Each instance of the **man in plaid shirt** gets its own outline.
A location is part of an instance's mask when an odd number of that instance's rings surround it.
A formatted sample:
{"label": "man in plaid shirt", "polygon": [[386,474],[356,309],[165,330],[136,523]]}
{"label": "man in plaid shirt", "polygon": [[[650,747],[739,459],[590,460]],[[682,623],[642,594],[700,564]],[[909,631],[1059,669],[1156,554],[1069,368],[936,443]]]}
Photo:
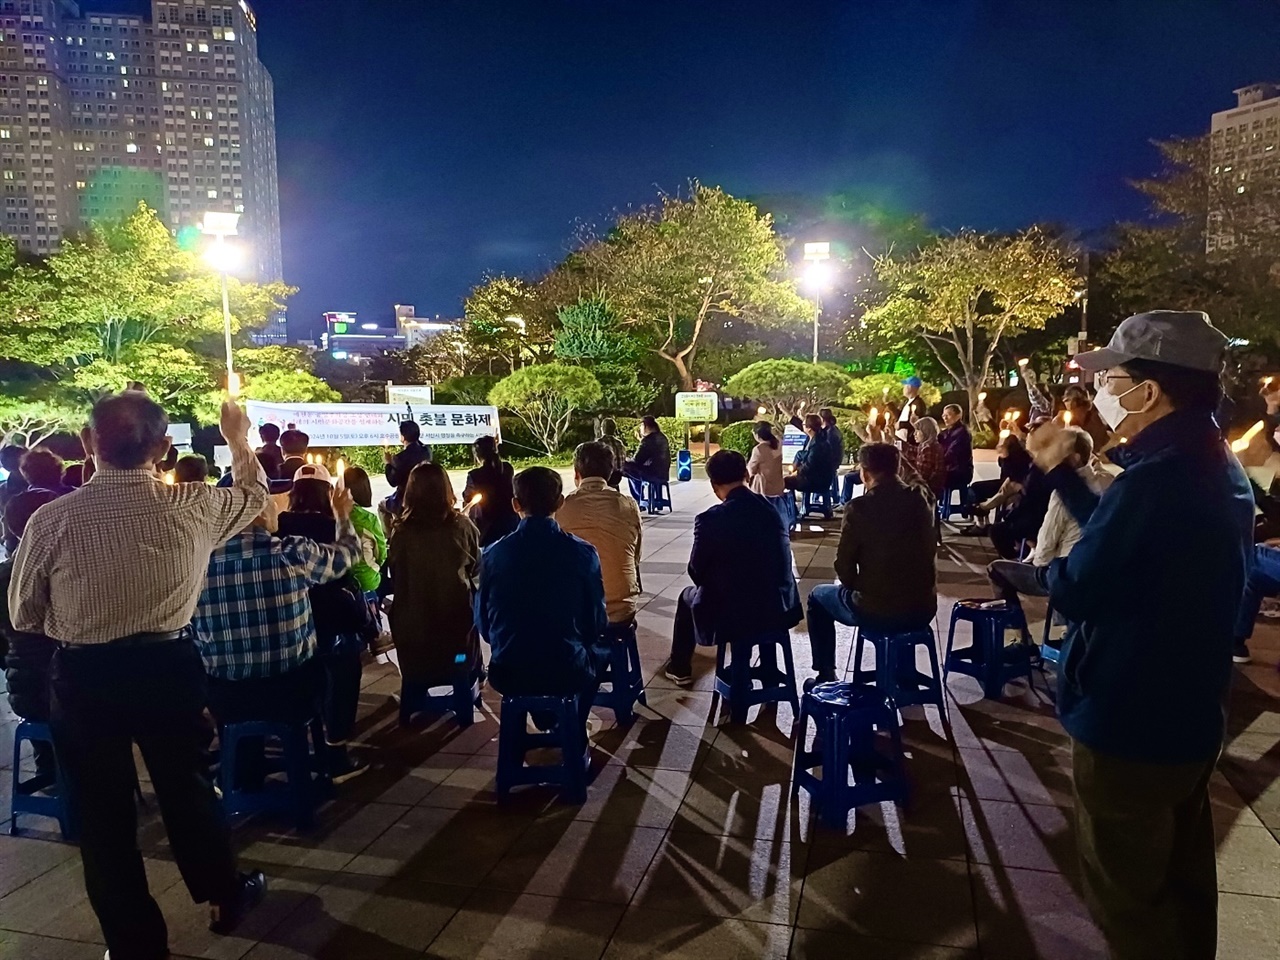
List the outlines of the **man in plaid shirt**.
{"label": "man in plaid shirt", "polygon": [[192,623],[209,679],[209,707],[220,723],[254,720],[290,721],[311,718],[324,687],[324,672],[315,656],[318,643],[308,591],[312,586],[338,579],[347,573],[360,555],[358,538],[350,519],[353,500],[349,491],[339,489],[332,500],[338,523],[336,543],[326,546],[302,537],[275,538],[270,531],[275,525],[276,511],[271,500],[250,527],[214,550]]}

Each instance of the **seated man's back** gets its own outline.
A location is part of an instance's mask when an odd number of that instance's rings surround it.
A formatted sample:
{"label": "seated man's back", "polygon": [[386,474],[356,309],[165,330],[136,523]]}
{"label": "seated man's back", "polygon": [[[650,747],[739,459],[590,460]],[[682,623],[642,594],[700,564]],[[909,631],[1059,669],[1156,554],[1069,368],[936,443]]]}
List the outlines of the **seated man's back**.
{"label": "seated man's back", "polygon": [[475,607],[477,628],[491,647],[490,679],[495,689],[507,694],[569,694],[581,691],[594,681],[595,671],[591,649],[607,627],[600,562],[593,546],[561,530],[552,516],[562,501],[559,475],[546,468],[534,467],[517,474],[514,485],[521,521],[516,531],[484,550]]}
{"label": "seated man's back", "polygon": [[611,623],[622,623],[634,619],[640,591],[639,568],[641,545],[641,521],[638,507],[635,500],[608,486],[608,481],[615,467],[612,450],[600,441],[581,444],[575,453],[575,476],[579,487],[566,497],[556,516],[556,520],[564,531],[586,541],[596,548],[602,571],[608,617]]}

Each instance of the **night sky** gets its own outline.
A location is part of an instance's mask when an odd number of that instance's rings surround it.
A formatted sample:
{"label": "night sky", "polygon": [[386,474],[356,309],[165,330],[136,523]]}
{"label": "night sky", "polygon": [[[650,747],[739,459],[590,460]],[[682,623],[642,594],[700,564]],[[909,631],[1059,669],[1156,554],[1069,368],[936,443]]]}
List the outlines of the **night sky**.
{"label": "night sky", "polygon": [[578,222],[605,224],[611,211],[681,187],[691,176],[739,195],[865,191],[890,206],[923,213],[937,227],[1013,228],[1041,219],[1088,229],[1142,213],[1142,201],[1124,183],[1156,165],[1149,138],[1204,132],[1212,112],[1234,105],[1233,87],[1280,76],[1280,5],[1272,0],[1089,0],[980,2],[687,0],[256,0],[261,56],[275,79],[285,276],[301,289],[289,308],[295,334],[308,330],[324,310],[357,310],[367,319],[389,317],[393,302],[415,303],[420,314],[460,315],[462,296],[487,272],[538,273],[560,258]]}

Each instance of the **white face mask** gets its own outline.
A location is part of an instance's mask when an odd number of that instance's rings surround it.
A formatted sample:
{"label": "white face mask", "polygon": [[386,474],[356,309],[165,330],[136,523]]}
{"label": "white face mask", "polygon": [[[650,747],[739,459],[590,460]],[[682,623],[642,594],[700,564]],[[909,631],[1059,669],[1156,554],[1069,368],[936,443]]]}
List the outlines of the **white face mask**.
{"label": "white face mask", "polygon": [[1133,412],[1125,408],[1121,403],[1121,399],[1143,386],[1146,382],[1141,382],[1119,395],[1112,393],[1109,384],[1103,389],[1098,391],[1093,400],[1093,405],[1101,417],[1112,431],[1117,430],[1120,424]]}

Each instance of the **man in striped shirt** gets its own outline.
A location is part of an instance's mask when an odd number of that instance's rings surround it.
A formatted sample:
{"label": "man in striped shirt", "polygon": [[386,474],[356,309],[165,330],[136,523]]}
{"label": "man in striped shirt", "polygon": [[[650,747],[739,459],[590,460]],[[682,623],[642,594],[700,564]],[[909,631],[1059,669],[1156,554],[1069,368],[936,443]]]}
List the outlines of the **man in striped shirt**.
{"label": "man in striped shirt", "polygon": [[81,437],[98,470],[86,485],[36,510],[17,551],[8,597],[13,628],[50,637],[60,645],[51,663],[51,723],[57,755],[80,823],[80,850],[87,893],[110,951],[120,958],[159,960],[168,956],[166,923],[151,895],[136,837],[134,742],[138,744],[155,789],[175,859],[194,902],[211,903],[211,931],[228,933],[266,891],[263,873],[238,874],[227,828],[207,773],[210,732],[203,716],[208,681],[189,625],[213,548],[245,528],[264,508],[268,499],[267,480],[248,442],[250,420],[233,401],[223,404],[220,429],[232,454],[234,486],[220,490],[205,484],[164,485],[153,466],[169,452],[168,421],[163,409],[138,389],[99,400]]}

